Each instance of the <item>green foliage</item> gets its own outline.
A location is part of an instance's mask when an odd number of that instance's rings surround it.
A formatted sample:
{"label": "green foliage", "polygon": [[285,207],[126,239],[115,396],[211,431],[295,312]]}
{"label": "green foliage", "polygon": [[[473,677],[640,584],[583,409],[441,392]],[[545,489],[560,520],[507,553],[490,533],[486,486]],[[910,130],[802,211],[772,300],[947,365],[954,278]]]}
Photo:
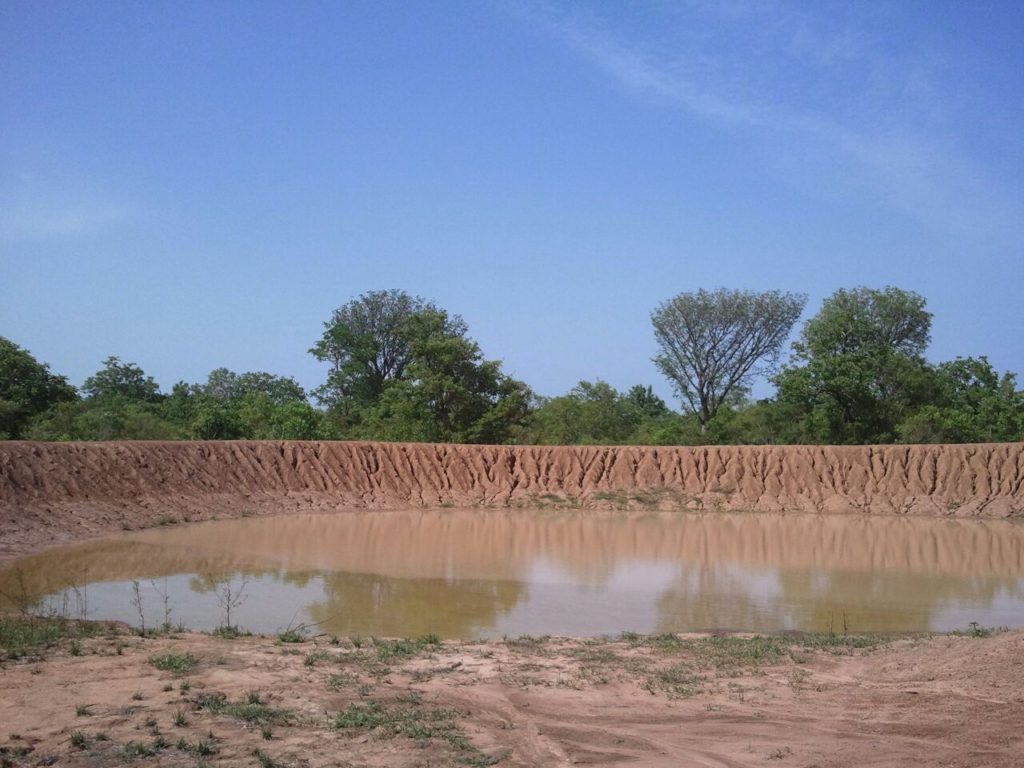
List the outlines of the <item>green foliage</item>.
{"label": "green foliage", "polygon": [[539,400],[525,432],[526,442],[540,444],[609,444],[630,442],[631,437],[650,412],[658,413],[658,402],[664,409],[664,403],[650,392],[650,400],[642,387],[635,387],[623,396],[603,380],[595,383],[582,381],[565,396]]}
{"label": "green foliage", "polygon": [[198,665],[198,659],[189,652],[184,653],[172,653],[150,656],[149,661],[157,670],[172,672],[176,674],[187,674],[193,671]]}
{"label": "green foliage", "polygon": [[507,442],[528,411],[529,392],[525,385],[502,374],[500,362],[485,360],[477,343],[469,338],[465,321],[420,298],[394,290],[367,293],[338,309],[327,323],[321,340],[310,350],[318,359],[331,363],[327,383],[315,392],[319,401],[328,406],[335,424],[348,437],[402,441],[473,442]]}
{"label": "green foliage", "polygon": [[806,295],[776,291],[761,292],[730,290],[722,288],[712,292],[701,290],[695,293],[682,293],[658,306],[651,316],[659,351],[654,361],[659,370],[670,380],[686,406],[697,415],[702,427],[706,426],[722,406],[746,391],[759,363],[763,361],[774,362],[806,302]]}
{"label": "green foliage", "polygon": [[388,383],[402,379],[409,360],[409,345],[402,328],[408,319],[425,310],[437,310],[433,304],[399,290],[392,289],[365,293],[334,311],[330,320],[324,323],[324,333],[310,351],[318,360],[331,364],[326,383],[314,392],[320,403],[354,418],[359,410],[378,401]]}
{"label": "green foliage", "polygon": [[47,618],[32,616],[18,616],[6,614],[0,616],[0,660],[7,658],[18,658],[31,654],[37,654],[66,640],[75,642],[80,638],[93,636],[104,630],[101,624],[85,621],[72,621],[61,618]]}
{"label": "green foliage", "polygon": [[536,397],[526,384],[504,374],[500,362],[486,359],[462,319],[421,298],[397,290],[368,292],[336,309],[311,353],[330,365],[326,383],[314,392],[324,410],[312,406],[296,380],[260,371],[236,373],[222,367],[211,371],[204,383],[177,382],[167,396],[138,366],[110,356],[83,387],[84,400],[68,382],[13,343],[0,337],[0,439],[73,440],[267,439],[276,440],[366,439],[504,444],[640,444],[653,445],[930,442],[980,442],[1024,440],[1024,396],[1013,373],[997,373],[985,357],[966,357],[932,366],[924,359],[931,319],[921,295],[892,288],[838,290],[805,325],[788,363],[774,378],[776,396],[752,403],[744,397],[758,365],[773,362],[805,300],[800,294],[720,290],[681,294],[659,306],[652,315],[659,352],[655,362],[684,400],[685,413],[672,412],[650,386],[637,385],[622,393],[603,381],[582,381],[563,396]]}
{"label": "green foliage", "polygon": [[1015,375],[1006,372],[1001,378],[985,357],[975,358],[961,358],[938,365],[934,371],[934,398],[899,425],[898,432],[902,441],[919,443],[942,442],[979,442],[1024,440],[1024,393],[1017,390]]}
{"label": "green foliage", "polygon": [[889,287],[882,290],[863,288],[838,291],[826,300],[820,312],[805,324],[800,340],[794,344],[792,363],[775,378],[780,402],[795,408],[802,414],[804,430],[811,441],[839,443],[883,443],[895,440],[898,425],[930,397],[933,381],[923,355],[929,339],[931,316],[925,309],[925,300],[918,294]]}
{"label": "green foliage", "polygon": [[63,376],[51,374],[48,365],[38,362],[29,352],[5,338],[0,337],[0,439],[19,439],[32,418],[59,404],[78,400],[77,392]]}
{"label": "green foliage", "polygon": [[102,362],[104,367],[91,377],[87,378],[82,388],[83,393],[90,399],[99,400],[116,397],[135,402],[158,402],[161,398],[158,385],[152,378],[147,376],[139,366],[133,363],[122,363],[118,356],[111,356]]}

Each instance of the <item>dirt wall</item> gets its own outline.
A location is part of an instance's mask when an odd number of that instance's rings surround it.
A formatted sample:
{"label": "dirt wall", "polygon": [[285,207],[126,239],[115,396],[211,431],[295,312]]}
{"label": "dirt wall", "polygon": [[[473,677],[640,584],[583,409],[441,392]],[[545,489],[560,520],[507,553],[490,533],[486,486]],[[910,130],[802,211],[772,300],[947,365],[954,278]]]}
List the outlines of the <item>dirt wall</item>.
{"label": "dirt wall", "polygon": [[149,526],[162,521],[348,507],[368,508],[514,506],[780,511],[1003,517],[1024,515],[1024,444],[892,446],[559,447],[260,441],[45,443],[0,441],[0,556],[31,538],[50,537],[56,542],[104,531]]}

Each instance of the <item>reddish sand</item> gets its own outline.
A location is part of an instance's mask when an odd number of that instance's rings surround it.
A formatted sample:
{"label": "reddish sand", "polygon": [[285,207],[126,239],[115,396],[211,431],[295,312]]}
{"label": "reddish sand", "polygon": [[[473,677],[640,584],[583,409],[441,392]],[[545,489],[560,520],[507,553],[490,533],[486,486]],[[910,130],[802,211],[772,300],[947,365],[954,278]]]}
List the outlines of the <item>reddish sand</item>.
{"label": "reddish sand", "polygon": [[[507,768],[580,765],[873,767],[906,766],[1011,768],[1024,762],[1024,632],[989,636],[907,639],[867,650],[801,650],[796,639],[791,654],[762,665],[728,664],[684,649],[654,648],[625,641],[533,640],[479,644],[446,643],[409,658],[382,660],[371,643],[331,645],[326,636],[298,644],[277,644],[273,638],[220,639],[198,634],[144,640],[126,636],[82,640],[75,656],[65,649],[48,651],[46,660],[0,663],[0,750],[13,765],[110,766],[258,766],[255,749],[279,766],[397,766],[487,765],[486,755]],[[252,691],[271,707],[290,710],[290,724],[273,724],[266,740],[258,723],[201,708],[202,697],[217,692],[243,704]],[[375,707],[390,720],[417,719],[406,734],[392,734],[386,726],[337,729],[330,726],[350,706]],[[184,677],[156,670],[148,660],[157,654],[193,653],[199,666]],[[158,736],[167,744],[153,755],[126,760],[124,749],[130,743],[152,745]],[[212,733],[215,754],[199,758],[193,747]],[[450,741],[437,726],[457,726]],[[452,718],[446,722],[434,720],[440,710]],[[78,747],[71,740],[76,731],[85,738]]]}
{"label": "reddish sand", "polygon": [[[1024,766],[1024,632],[905,639],[853,652],[794,648],[762,665],[720,663],[690,652],[634,642],[564,640],[442,644],[410,658],[383,661],[371,642],[330,644],[326,636],[284,646],[271,638],[224,639],[194,634],[142,639],[122,634],[62,644],[39,657],[0,661],[0,761],[15,766],[181,765],[376,766],[483,765],[489,755],[505,766],[629,765],[644,766]],[[688,448],[561,448],[258,442],[63,444],[0,442],[0,561],[55,544],[155,524],[168,514],[179,520],[361,507],[516,506],[780,511],[1014,518],[1024,513],[1024,445]],[[203,695],[215,692],[242,703],[251,691],[269,705],[290,710],[289,721],[263,734],[258,724],[200,707]],[[329,724],[352,704],[406,729],[394,736],[387,725],[337,730]],[[185,678],[158,671],[147,661],[155,654],[188,651],[199,663]],[[152,744],[160,739],[155,754],[126,758],[125,744]],[[211,733],[210,755],[199,755],[194,747]]]}
{"label": "reddish sand", "polygon": [[1008,517],[1024,514],[1024,444],[906,446],[584,447],[479,446],[337,442],[209,442],[34,443],[0,441],[0,560],[52,544],[153,524],[168,515],[189,519],[354,508],[551,506],[590,508],[685,509]]}

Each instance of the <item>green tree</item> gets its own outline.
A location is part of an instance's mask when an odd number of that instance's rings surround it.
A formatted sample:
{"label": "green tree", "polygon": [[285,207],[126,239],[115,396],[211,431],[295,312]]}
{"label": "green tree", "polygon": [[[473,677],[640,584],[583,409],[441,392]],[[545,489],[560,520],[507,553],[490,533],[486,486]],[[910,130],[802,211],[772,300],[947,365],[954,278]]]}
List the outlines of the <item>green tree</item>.
{"label": "green tree", "polygon": [[82,388],[83,393],[90,399],[99,400],[114,397],[121,397],[132,402],[158,402],[161,398],[158,385],[151,377],[147,376],[139,366],[133,363],[122,363],[118,356],[109,356],[103,363],[104,367],[91,377],[87,378]]}
{"label": "green tree", "polygon": [[701,290],[695,293],[682,293],[658,306],[651,316],[659,351],[653,362],[672,383],[684,404],[697,416],[703,432],[721,406],[745,392],[760,363],[773,363],[806,303],[806,295],[777,291],[759,292],[723,289],[712,292]]}
{"label": "green tree", "polygon": [[899,424],[932,396],[933,380],[923,355],[929,341],[931,314],[926,311],[924,298],[915,293],[891,287],[881,290],[862,288],[838,291],[825,301],[820,312],[805,324],[800,338],[793,346],[792,362],[775,377],[779,402],[802,414],[806,434],[811,440],[838,443],[882,443],[894,441]]}
{"label": "green tree", "polygon": [[[530,419],[530,425],[526,433],[528,442],[548,445],[571,444],[622,444],[636,441],[638,429],[647,422],[671,418],[672,414],[662,400],[654,394],[652,388],[636,385],[623,395],[603,380],[593,382],[581,381],[565,396],[540,399]],[[644,434],[651,434],[651,430],[643,430]]]}
{"label": "green tree", "polygon": [[48,365],[39,362],[27,351],[4,337],[0,337],[0,439],[16,439],[21,437],[32,418],[63,402],[72,402],[79,398],[74,387],[69,384],[65,377],[50,373]]}
{"label": "green tree", "polygon": [[266,395],[275,405],[293,401],[306,401],[306,392],[292,377],[279,376],[261,371],[237,374],[226,368],[218,368],[210,373],[205,385],[196,385],[194,389],[196,393],[226,401],[236,400],[248,395],[257,394]]}
{"label": "green tree", "polygon": [[405,350],[401,376],[388,381],[376,405],[366,411],[366,429],[370,435],[395,440],[450,442],[504,442],[526,415],[528,392],[526,386],[502,374],[500,362],[485,360],[477,343],[467,336],[465,322],[441,310],[426,306],[407,318],[398,330],[401,347]]}
{"label": "green tree", "polygon": [[[437,310],[433,304],[400,290],[381,290],[366,293],[340,307],[325,324],[321,339],[309,350],[317,359],[330,364],[326,383],[313,392],[320,403],[340,413],[347,418],[356,418],[362,408],[377,403],[389,383],[402,380],[411,357],[405,324],[411,318],[424,310]],[[447,318],[452,325],[449,331],[456,334],[466,332],[461,318]]]}
{"label": "green tree", "polygon": [[977,358],[962,358],[939,364],[934,371],[936,392],[933,402],[927,403],[901,423],[898,429],[901,440],[909,442],[948,442],[952,443],[1010,441],[1024,440],[1024,392],[1018,391],[1015,375],[1008,372],[999,377],[985,356]]}

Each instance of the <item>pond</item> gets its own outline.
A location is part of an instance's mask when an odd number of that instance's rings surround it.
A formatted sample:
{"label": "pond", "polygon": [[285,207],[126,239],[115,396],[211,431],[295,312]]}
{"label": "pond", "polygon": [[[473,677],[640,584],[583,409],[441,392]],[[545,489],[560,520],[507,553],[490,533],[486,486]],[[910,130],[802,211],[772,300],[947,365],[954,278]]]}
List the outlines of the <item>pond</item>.
{"label": "pond", "polygon": [[165,621],[207,631],[229,622],[253,632],[270,633],[301,625],[337,635],[412,636],[433,633],[442,637],[470,639],[537,634],[584,636],[712,630],[760,631],[803,630],[846,632],[966,629],[972,621],[984,626],[1024,627],[1024,526],[1008,521],[970,521],[896,517],[513,510],[440,510],[420,511],[344,511],[166,526],[61,548],[17,560],[0,569],[0,608],[33,608],[76,617],[115,619],[155,627]]}

